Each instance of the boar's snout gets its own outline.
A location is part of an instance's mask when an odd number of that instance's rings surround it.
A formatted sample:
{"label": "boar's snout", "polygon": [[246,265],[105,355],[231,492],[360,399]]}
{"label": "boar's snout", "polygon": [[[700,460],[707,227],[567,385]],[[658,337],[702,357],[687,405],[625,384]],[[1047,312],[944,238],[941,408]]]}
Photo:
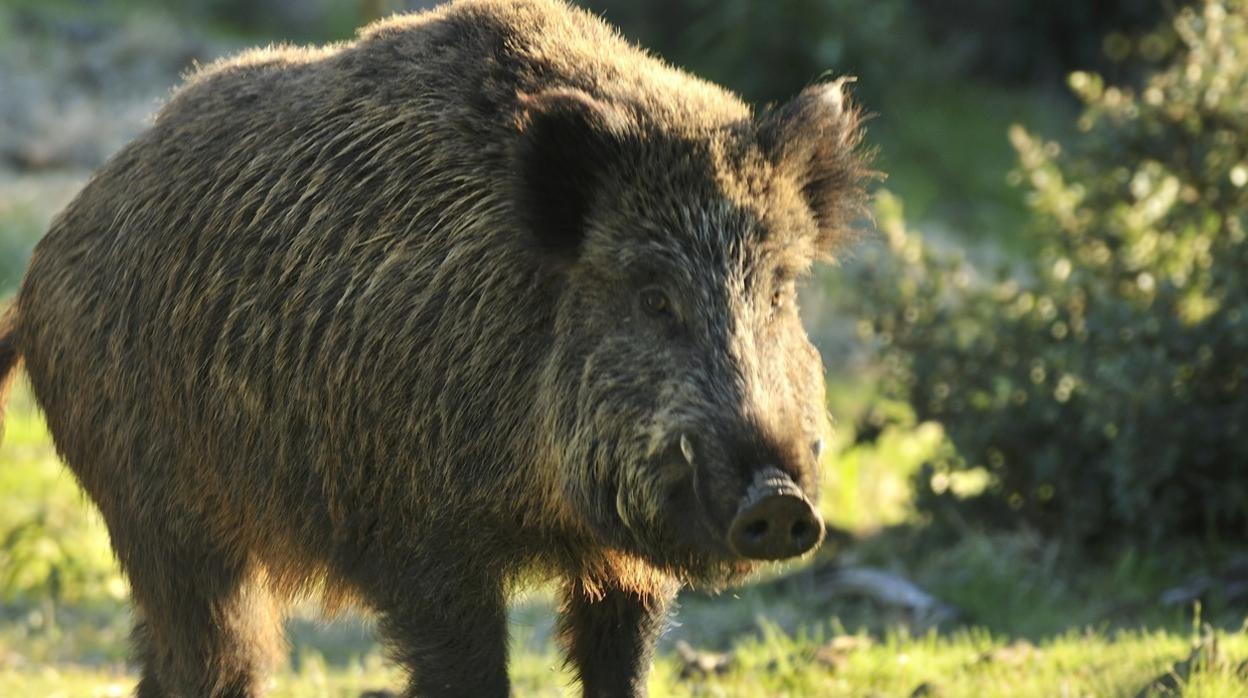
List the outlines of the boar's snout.
{"label": "boar's snout", "polygon": [[772,466],[758,472],[741,503],[729,529],[729,541],[736,553],[745,558],[761,560],[780,560],[798,556],[816,547],[824,537],[824,523],[809,500],[790,476]]}

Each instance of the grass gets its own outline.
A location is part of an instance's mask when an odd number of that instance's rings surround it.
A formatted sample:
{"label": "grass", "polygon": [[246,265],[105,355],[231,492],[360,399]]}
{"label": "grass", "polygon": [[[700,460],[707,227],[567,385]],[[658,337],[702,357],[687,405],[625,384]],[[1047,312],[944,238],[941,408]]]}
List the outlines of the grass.
{"label": "grass", "polygon": [[[1165,690],[1189,696],[1240,698],[1246,693],[1242,666],[1231,658],[1248,656],[1248,633],[1227,633],[1216,636],[1217,653],[1207,651],[1185,668],[1183,659],[1193,654],[1193,638],[1181,634],[1141,631],[1110,636],[1075,631],[1038,644],[1009,641],[970,629],[945,636],[934,633],[916,637],[895,633],[875,642],[866,636],[814,632],[795,637],[775,632],[737,644],[725,673],[681,678],[682,662],[671,656],[661,657],[649,681],[653,698],[697,696],[983,696],[1132,696],[1151,688],[1145,695],[1166,695]],[[312,655],[304,658],[298,671],[285,670],[272,679],[272,697],[357,696],[362,692],[400,685],[401,675],[373,654],[347,665],[331,666]],[[136,678],[118,667],[94,668],[74,665],[30,671],[0,670],[0,691],[7,695],[78,696],[127,696]],[[572,681],[553,651],[521,653],[513,659],[512,674],[516,696],[574,696]]]}

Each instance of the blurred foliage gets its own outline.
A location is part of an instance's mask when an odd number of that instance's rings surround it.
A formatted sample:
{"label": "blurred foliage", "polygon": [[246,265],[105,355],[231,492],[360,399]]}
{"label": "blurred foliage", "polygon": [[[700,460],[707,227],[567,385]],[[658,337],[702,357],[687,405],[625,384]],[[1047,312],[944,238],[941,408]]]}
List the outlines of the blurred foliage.
{"label": "blurred foliage", "polygon": [[[868,97],[879,97],[876,86],[957,75],[1015,82],[1055,81],[1072,69],[1117,68],[1133,38],[1173,9],[1174,0],[1059,0],[786,0],[782,2],[754,2],[750,0],[570,0],[620,26],[625,34],[681,66],[737,90],[753,101],[783,100],[830,69],[861,77]],[[441,3],[437,0],[125,0],[107,5],[146,7],[242,35],[292,41],[320,41],[349,38],[360,24],[394,12],[418,11]],[[30,7],[56,6],[58,16],[99,14],[102,3],[92,0],[9,0]]]}
{"label": "blurred foliage", "polygon": [[1058,82],[1069,72],[1076,70],[1121,71],[1132,41],[1152,28],[1178,4],[1173,0],[1027,0],[920,0],[911,5],[919,14],[929,41],[952,54],[965,73],[1009,82]]}
{"label": "blurred foliage", "polygon": [[[0,473],[0,602],[39,598],[55,602],[91,603],[123,600],[128,592],[109,547],[107,533],[99,514],[87,504],[73,477],[57,457],[41,416],[35,410],[28,390],[17,391],[6,419]],[[40,618],[39,623],[51,623],[51,618]]]}
{"label": "blurred foliage", "polygon": [[729,86],[756,102],[785,100],[829,70],[858,76],[867,95],[878,96],[876,86],[935,70],[940,54],[920,56],[925,47],[908,0],[789,0],[785,2],[752,2],[748,0],[684,0],[673,2],[636,2],[632,0],[584,0],[578,3],[600,14],[645,45],[676,64],[710,80]]}
{"label": "blurred foliage", "polygon": [[43,232],[46,221],[28,205],[20,205],[5,197],[0,197],[0,290],[6,293],[12,292],[20,279],[35,243]]}
{"label": "blurred foliage", "polygon": [[948,447],[941,428],[934,422],[916,424],[913,410],[907,402],[881,397],[875,380],[869,376],[854,380],[841,376],[830,376],[828,380],[829,412],[835,415],[850,415],[871,404],[877,419],[875,424],[848,424],[835,429],[822,463],[821,512],[828,525],[862,538],[875,534],[890,527],[917,523],[913,487],[916,472],[927,462],[943,454]]}
{"label": "blurred foliage", "polygon": [[[899,201],[885,193],[879,201],[879,219],[890,249],[856,267],[855,311],[864,319],[859,330],[881,350],[890,393],[908,398],[919,418],[943,424],[957,454],[931,461],[918,478],[921,509],[996,523],[1019,522],[1078,541],[1199,535],[1213,540],[1242,540],[1248,528],[1248,244],[1248,4],[1242,0],[1211,0],[1179,13],[1170,27],[1141,40],[1159,48],[1160,67],[1137,87],[1109,87],[1095,74],[1076,72],[1069,81],[1086,108],[1069,151],[1017,128],[1011,132],[1033,213],[1037,255],[1000,265],[996,278],[984,278],[974,266],[905,230]],[[964,498],[951,490],[954,474],[982,473],[984,491]]]}

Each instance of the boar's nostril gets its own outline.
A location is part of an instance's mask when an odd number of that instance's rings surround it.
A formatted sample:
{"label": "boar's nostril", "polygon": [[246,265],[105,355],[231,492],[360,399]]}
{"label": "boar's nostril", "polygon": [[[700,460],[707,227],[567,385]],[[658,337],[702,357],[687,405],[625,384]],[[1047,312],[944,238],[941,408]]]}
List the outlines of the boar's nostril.
{"label": "boar's nostril", "polygon": [[746,537],[757,540],[761,540],[767,534],[769,527],[768,521],[759,519],[744,526],[742,533]]}
{"label": "boar's nostril", "polygon": [[812,527],[809,521],[805,520],[798,520],[793,523],[790,529],[790,534],[793,539],[802,539],[807,536]]}

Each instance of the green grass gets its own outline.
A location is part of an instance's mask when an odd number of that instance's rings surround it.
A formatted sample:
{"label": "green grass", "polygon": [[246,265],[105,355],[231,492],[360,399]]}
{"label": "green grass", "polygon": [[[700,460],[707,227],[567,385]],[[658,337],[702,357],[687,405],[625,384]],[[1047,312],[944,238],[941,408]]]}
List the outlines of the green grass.
{"label": "green grass", "polygon": [[[681,678],[681,661],[670,655],[659,659],[649,683],[653,698],[696,696],[891,696],[932,695],[949,697],[1132,696],[1150,686],[1156,696],[1167,686],[1187,696],[1239,698],[1246,694],[1240,659],[1248,655],[1248,633],[1225,633],[1216,637],[1217,652],[1207,652],[1185,670],[1182,661],[1193,653],[1193,639],[1181,634],[1140,631],[1109,636],[1075,631],[1039,644],[1006,641],[983,632],[963,631],[947,636],[928,634],[916,638],[896,633],[876,642],[863,635],[812,633],[797,638],[776,632],[737,644],[725,674]],[[271,696],[355,696],[364,691],[400,686],[401,675],[374,655],[343,666],[330,666],[314,657],[305,657],[299,671],[283,671],[273,679]],[[27,671],[0,670],[0,691],[7,695],[82,696],[128,695],[134,676],[114,667],[100,669],[73,665]],[[513,659],[512,673],[516,696],[575,696],[570,677],[553,651],[521,653]]]}

